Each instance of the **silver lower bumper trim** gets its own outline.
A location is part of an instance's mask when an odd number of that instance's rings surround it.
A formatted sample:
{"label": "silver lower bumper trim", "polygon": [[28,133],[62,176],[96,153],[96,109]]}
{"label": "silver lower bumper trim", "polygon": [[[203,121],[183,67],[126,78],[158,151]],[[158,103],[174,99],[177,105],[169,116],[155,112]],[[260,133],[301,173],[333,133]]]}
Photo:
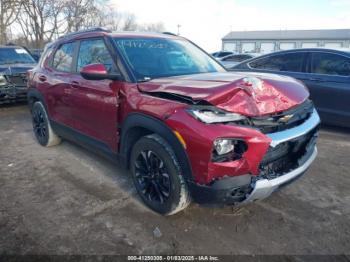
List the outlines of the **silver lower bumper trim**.
{"label": "silver lower bumper trim", "polygon": [[286,174],[271,180],[265,179],[260,180],[256,181],[254,188],[250,195],[242,202],[240,203],[247,203],[266,198],[272,194],[278,187],[292,180],[300,175],[307,170],[312,163],[315,159],[317,155],[317,148],[315,147],[313,152],[307,161],[302,165],[290,172]]}

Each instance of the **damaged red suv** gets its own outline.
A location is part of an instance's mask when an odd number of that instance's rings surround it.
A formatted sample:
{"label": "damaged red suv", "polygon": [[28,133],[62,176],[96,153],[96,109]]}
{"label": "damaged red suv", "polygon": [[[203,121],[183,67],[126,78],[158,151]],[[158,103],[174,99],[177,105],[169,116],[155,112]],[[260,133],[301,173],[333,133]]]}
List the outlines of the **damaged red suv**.
{"label": "damaged red suv", "polygon": [[137,33],[114,33],[98,28],[67,35],[48,45],[38,65],[28,73],[28,99],[32,115],[34,135],[42,146],[54,146],[63,138],[76,142],[123,164],[131,170],[136,190],[146,205],[157,212],[167,215],[173,214],[185,208],[192,201],[209,204],[230,204],[247,203],[268,197],[271,193],[299,177],[308,169],[317,155],[316,142],[320,119],[310,100],[308,91],[302,83],[289,77],[268,74],[228,72],[210,56],[194,44],[184,38],[169,34]]}

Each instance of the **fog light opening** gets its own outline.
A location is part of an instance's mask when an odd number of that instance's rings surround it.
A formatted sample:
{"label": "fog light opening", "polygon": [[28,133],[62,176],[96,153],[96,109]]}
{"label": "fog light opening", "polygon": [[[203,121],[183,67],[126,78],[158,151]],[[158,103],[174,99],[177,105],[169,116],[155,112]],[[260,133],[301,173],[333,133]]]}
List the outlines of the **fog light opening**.
{"label": "fog light opening", "polygon": [[233,161],[238,159],[242,157],[243,153],[247,150],[247,146],[245,142],[242,140],[233,139],[225,138],[220,138],[215,140],[213,144],[212,161],[215,162],[224,162]]}
{"label": "fog light opening", "polygon": [[214,147],[218,155],[221,155],[226,154],[234,150],[234,141],[227,139],[218,139],[214,141]]}

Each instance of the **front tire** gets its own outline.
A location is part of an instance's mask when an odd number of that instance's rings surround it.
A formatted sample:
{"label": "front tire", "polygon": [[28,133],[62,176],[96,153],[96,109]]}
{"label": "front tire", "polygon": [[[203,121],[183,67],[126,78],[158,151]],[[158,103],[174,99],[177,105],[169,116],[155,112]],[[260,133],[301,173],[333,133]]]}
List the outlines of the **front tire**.
{"label": "front tire", "polygon": [[48,147],[53,146],[58,144],[62,141],[61,140],[54,131],[51,126],[44,105],[39,101],[38,101],[33,104],[31,112],[32,112],[32,117],[33,131],[36,138],[39,144],[43,146]]}
{"label": "front tire", "polygon": [[188,192],[187,185],[182,175],[181,167],[170,145],[161,137],[158,135],[154,134],[143,137],[137,141],[132,150],[130,163],[134,184],[138,193],[145,204],[150,208],[158,213],[165,215],[172,215],[186,208],[190,203],[190,197]]}

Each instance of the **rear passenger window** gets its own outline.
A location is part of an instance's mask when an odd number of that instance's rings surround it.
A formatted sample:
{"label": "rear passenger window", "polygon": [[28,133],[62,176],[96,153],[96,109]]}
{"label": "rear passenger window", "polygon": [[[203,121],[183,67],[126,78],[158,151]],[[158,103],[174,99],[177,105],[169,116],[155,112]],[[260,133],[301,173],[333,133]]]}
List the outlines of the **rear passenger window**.
{"label": "rear passenger window", "polygon": [[279,71],[300,72],[302,72],[302,67],[304,55],[304,53],[288,53],[290,54],[277,55],[269,56],[264,58],[258,59],[255,61],[249,63],[249,66],[252,68],[264,70]]}
{"label": "rear passenger window", "polygon": [[79,51],[77,63],[77,71],[79,72],[85,65],[97,63],[104,64],[107,69],[109,73],[113,72],[113,61],[111,56],[103,40],[101,39],[90,39],[92,40],[87,40],[81,41]]}
{"label": "rear passenger window", "polygon": [[53,59],[53,67],[59,71],[67,72],[71,72],[73,59],[74,50],[75,44],[73,43],[66,43],[68,44],[63,44],[56,52]]}
{"label": "rear passenger window", "polygon": [[317,52],[312,54],[312,62],[311,71],[312,73],[321,74],[333,75],[346,76],[350,76],[350,59],[339,55],[328,53],[321,53]]}

